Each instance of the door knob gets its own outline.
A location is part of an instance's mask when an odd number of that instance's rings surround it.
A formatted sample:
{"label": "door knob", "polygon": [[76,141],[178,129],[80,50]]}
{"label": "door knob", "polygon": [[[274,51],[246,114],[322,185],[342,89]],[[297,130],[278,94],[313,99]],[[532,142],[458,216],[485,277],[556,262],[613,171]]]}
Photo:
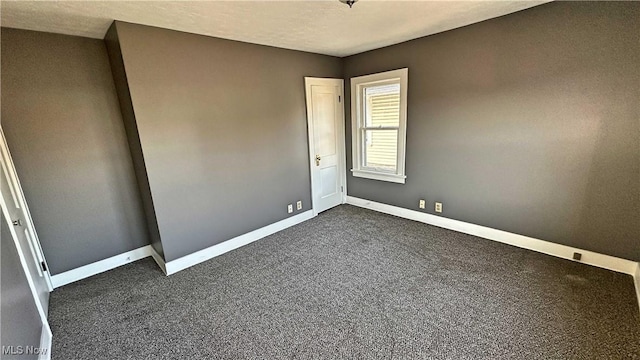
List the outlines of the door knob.
{"label": "door knob", "polygon": [[317,154],[315,158],[316,164],[316,166],[319,166],[320,164],[321,157],[318,155]]}
{"label": "door knob", "polygon": [[22,226],[22,221],[19,219],[15,220],[11,223],[15,226]]}

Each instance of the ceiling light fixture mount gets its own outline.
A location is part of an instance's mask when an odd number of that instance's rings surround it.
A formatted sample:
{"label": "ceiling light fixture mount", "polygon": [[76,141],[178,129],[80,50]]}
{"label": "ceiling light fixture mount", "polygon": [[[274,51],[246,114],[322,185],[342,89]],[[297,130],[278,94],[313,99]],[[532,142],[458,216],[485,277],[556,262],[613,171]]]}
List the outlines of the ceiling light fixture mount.
{"label": "ceiling light fixture mount", "polygon": [[350,9],[352,7],[354,3],[358,1],[359,0],[338,0],[342,3],[349,5]]}

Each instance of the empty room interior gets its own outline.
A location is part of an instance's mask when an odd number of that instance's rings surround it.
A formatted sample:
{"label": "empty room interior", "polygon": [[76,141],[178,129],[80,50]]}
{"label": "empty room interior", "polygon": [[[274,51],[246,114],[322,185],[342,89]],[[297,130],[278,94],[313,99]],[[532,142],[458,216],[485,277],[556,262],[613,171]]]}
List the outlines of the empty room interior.
{"label": "empty room interior", "polygon": [[1,143],[2,176],[0,358],[9,359],[640,359],[640,2],[440,1],[323,0],[315,1],[1,1]]}

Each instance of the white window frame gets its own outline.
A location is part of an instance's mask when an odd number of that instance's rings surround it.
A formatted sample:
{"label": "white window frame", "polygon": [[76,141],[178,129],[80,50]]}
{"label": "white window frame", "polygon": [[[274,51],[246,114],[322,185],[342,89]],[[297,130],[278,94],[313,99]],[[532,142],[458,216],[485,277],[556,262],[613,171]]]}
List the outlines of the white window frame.
{"label": "white window frame", "polygon": [[[353,176],[358,177],[391,182],[404,184],[406,179],[405,168],[406,142],[408,69],[407,67],[401,69],[351,78],[351,101],[352,123],[352,145],[353,167],[351,170]],[[364,133],[366,129],[365,96],[365,91],[366,87],[385,85],[387,84],[400,84],[400,103],[399,116],[397,160],[396,172],[391,172],[384,169],[368,167],[364,166]]]}

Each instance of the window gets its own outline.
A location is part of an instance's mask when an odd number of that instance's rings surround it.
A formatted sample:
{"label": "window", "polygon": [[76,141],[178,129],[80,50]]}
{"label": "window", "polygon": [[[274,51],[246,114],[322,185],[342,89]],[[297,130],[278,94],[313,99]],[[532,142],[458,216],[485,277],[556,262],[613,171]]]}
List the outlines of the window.
{"label": "window", "polygon": [[353,165],[353,176],[398,183],[405,183],[405,156],[408,68],[351,78],[352,131]]}

